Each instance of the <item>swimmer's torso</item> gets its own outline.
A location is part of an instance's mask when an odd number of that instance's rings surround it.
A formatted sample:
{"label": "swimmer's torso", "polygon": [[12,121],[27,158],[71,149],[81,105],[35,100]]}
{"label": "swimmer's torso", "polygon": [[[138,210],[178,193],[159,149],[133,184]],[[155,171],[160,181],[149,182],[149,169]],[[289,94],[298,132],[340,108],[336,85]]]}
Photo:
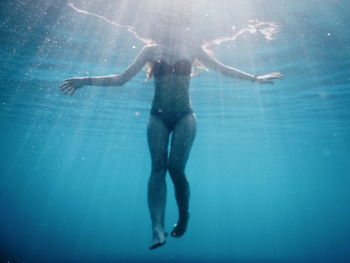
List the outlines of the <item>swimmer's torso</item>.
{"label": "swimmer's torso", "polygon": [[154,78],[155,88],[155,92],[152,104],[152,109],[155,109],[163,111],[186,111],[192,108],[189,96],[189,88],[192,63],[194,59],[194,52],[190,47],[183,45],[175,45],[168,47],[157,45],[153,51],[151,62],[152,66],[152,73]]}

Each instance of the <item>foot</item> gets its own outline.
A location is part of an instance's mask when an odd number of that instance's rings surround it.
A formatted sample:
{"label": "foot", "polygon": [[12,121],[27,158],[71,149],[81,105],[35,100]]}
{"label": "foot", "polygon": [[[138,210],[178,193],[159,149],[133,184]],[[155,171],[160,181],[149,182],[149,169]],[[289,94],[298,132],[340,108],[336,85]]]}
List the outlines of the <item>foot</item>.
{"label": "foot", "polygon": [[161,230],[155,230],[153,234],[153,238],[151,246],[150,245],[149,249],[154,249],[164,245],[166,242],[166,238],[168,234],[165,232]]}
{"label": "foot", "polygon": [[174,225],[173,228],[171,235],[174,237],[179,237],[183,236],[183,235],[186,231],[188,223],[189,215],[188,213],[187,215],[180,218],[177,224]]}

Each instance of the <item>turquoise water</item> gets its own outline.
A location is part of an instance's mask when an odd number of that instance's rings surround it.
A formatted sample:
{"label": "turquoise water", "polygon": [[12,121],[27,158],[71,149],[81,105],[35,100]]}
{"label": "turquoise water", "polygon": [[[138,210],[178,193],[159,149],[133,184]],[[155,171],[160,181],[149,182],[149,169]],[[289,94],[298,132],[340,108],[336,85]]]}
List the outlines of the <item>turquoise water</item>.
{"label": "turquoise water", "polygon": [[[350,2],[345,0],[303,1],[255,1],[245,4],[241,1],[193,2],[194,20],[207,38],[244,27],[250,18],[281,23],[281,30],[271,42],[258,35],[249,34],[215,49],[216,56],[224,62],[249,72],[261,74],[280,70],[286,77],[273,85],[261,86],[222,77],[212,72],[204,72],[192,79],[191,96],[198,120],[198,133],[186,171],[191,185],[191,219],[188,231],[181,239],[168,238],[167,245],[154,251],[147,250],[151,240],[150,221],[146,200],[146,194],[150,163],[146,139],[146,128],[153,91],[152,81],[146,82],[143,71],[123,87],[86,87],[71,97],[60,93],[58,87],[66,77],[113,74],[122,71],[139,51],[142,45],[131,35],[94,18],[75,13],[64,1],[1,1],[0,18],[0,128],[0,262],[350,262],[350,234],[350,106]],[[160,3],[141,1],[105,1],[106,6],[88,1],[73,1],[78,6],[116,19],[123,10],[121,21],[146,27],[149,11]],[[169,180],[166,228],[170,231],[177,218],[172,186]]]}

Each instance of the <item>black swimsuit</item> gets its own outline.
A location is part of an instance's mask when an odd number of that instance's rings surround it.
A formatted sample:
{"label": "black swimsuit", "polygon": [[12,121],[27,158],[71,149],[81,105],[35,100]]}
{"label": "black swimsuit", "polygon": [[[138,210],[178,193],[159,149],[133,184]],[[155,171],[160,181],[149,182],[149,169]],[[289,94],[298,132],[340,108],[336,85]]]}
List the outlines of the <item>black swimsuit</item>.
{"label": "black swimsuit", "polygon": [[188,114],[193,113],[192,107],[185,111],[163,111],[155,109],[152,109],[151,111],[151,115],[156,116],[161,119],[170,132],[171,131],[172,131],[180,120],[185,116]]}
{"label": "black swimsuit", "polygon": [[192,65],[190,61],[186,60],[180,60],[172,65],[164,61],[158,60],[152,63],[153,67],[152,72],[155,78],[156,77],[161,77],[172,73],[183,76],[189,76],[191,75],[191,71]]}
{"label": "black swimsuit", "polygon": [[[180,60],[172,65],[164,61],[158,60],[153,62],[153,66],[152,73],[155,78],[161,77],[170,74],[176,74],[182,76],[190,76],[191,74],[192,65],[190,61],[186,60]],[[156,116],[162,120],[170,132],[172,131],[176,125],[184,116],[193,112],[192,107],[184,111],[164,111],[160,109],[152,108],[151,115]]]}

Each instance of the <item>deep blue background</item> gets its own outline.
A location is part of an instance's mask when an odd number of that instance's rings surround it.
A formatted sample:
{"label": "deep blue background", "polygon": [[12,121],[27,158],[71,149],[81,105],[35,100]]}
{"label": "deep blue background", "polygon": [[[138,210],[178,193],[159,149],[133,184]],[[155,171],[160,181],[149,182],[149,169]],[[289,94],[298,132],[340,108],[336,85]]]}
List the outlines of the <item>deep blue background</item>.
{"label": "deep blue background", "polygon": [[[192,80],[191,97],[198,120],[198,133],[187,170],[192,189],[191,218],[188,233],[181,239],[169,239],[165,246],[155,251],[148,251],[151,234],[146,199],[146,188],[150,165],[145,132],[153,89],[151,81],[145,83],[143,71],[122,88],[86,87],[71,97],[60,94],[58,87],[64,78],[75,76],[114,74],[123,70],[143,46],[131,35],[94,18],[75,13],[64,1],[43,1],[1,1],[0,6],[0,231],[0,262],[348,262],[350,247],[350,177],[350,84],[350,40],[349,1],[334,0],[314,1],[233,1],[176,3],[182,8],[193,12],[193,25],[202,39],[211,39],[244,27],[249,19],[279,22],[283,28],[274,41],[267,41],[260,35],[247,35],[215,49],[216,57],[226,63],[255,74],[281,71],[286,77],[272,86],[261,86],[221,77],[212,72],[203,72]],[[100,1],[73,1],[77,6],[107,16],[115,21],[132,24],[146,31],[155,12],[171,6],[164,1]],[[169,231],[177,216],[172,187],[169,183],[166,226]]]}

